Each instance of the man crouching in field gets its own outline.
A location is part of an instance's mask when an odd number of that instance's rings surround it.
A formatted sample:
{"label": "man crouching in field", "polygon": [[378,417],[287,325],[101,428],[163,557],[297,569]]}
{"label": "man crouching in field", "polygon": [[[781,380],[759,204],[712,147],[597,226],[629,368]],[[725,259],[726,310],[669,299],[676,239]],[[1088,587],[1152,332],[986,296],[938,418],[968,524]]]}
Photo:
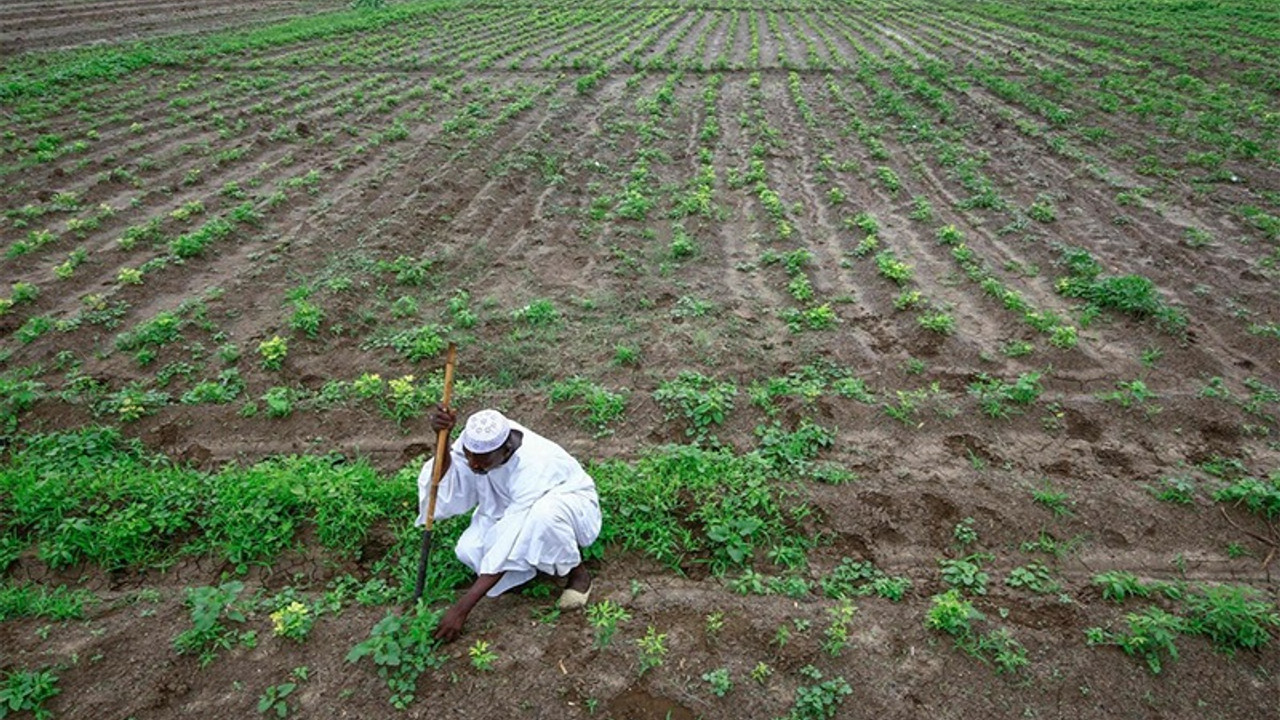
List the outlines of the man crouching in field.
{"label": "man crouching in field", "polygon": [[[558,602],[560,609],[579,609],[587,603],[592,579],[582,562],[581,549],[593,543],[601,530],[602,518],[594,481],[562,447],[511,421],[494,409],[474,413],[446,456],[426,462],[419,476],[419,526],[424,524],[434,461],[444,462],[434,514],[436,520],[475,510],[469,526],[457,541],[456,556],[479,576],[442,618],[434,637],[447,642],[458,638],[470,612],[484,595],[495,597],[534,578],[538,572],[567,577],[566,587]],[[456,423],[456,414],[438,407],[429,415],[433,431],[450,431]]]}

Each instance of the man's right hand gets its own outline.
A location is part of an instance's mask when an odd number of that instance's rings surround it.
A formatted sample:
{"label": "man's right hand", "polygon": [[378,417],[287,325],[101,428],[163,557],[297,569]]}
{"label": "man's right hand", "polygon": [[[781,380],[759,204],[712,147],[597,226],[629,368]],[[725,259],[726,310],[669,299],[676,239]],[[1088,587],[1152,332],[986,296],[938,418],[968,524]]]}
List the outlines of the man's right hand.
{"label": "man's right hand", "polygon": [[469,613],[468,609],[460,605],[454,605],[448,609],[442,617],[433,635],[434,639],[444,643],[452,642],[460,636]]}
{"label": "man's right hand", "polygon": [[450,432],[456,424],[457,416],[455,411],[446,410],[442,405],[436,405],[429,414],[429,422],[433,430],[438,433],[442,431]]}

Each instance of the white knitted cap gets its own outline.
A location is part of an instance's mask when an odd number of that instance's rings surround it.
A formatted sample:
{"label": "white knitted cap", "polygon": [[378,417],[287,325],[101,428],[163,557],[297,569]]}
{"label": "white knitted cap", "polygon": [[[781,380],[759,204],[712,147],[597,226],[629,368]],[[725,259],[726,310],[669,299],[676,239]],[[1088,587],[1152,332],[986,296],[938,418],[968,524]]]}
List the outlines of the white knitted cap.
{"label": "white knitted cap", "polygon": [[498,411],[491,408],[472,414],[467,421],[462,436],[463,446],[472,453],[481,454],[492,452],[502,446],[509,434],[511,428],[509,420]]}

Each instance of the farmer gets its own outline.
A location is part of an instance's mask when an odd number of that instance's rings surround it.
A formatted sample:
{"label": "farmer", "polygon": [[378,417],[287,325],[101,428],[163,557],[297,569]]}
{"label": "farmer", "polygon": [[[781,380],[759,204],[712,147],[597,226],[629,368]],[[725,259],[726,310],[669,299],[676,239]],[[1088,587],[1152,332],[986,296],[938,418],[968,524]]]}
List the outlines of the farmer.
{"label": "farmer", "polygon": [[[474,510],[469,526],[457,541],[456,556],[479,575],[473,584],[443,616],[434,637],[450,642],[460,635],[469,613],[485,594],[495,597],[534,578],[539,571],[568,578],[557,606],[564,610],[581,609],[588,600],[592,580],[583,562],[580,549],[593,543],[601,530],[602,517],[593,480],[563,448],[507,418],[496,410],[486,409],[470,416],[460,437],[440,461],[444,463],[435,506],[435,520]],[[419,502],[418,526],[425,524],[433,460],[426,462],[418,478]],[[456,413],[436,407],[429,417],[435,432],[450,431],[456,423]]]}

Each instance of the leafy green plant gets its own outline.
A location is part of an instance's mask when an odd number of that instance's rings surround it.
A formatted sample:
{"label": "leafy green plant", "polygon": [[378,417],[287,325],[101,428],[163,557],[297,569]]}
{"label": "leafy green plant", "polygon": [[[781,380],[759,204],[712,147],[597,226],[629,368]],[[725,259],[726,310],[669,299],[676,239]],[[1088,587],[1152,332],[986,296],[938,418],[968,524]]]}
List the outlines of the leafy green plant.
{"label": "leafy green plant", "polygon": [[1143,658],[1153,674],[1159,674],[1167,660],[1175,660],[1179,657],[1175,641],[1184,628],[1183,619],[1152,605],[1139,613],[1126,614],[1127,631],[1111,632],[1099,627],[1088,628],[1085,632],[1088,644],[1092,646],[1108,644],[1118,646],[1127,654]]}
{"label": "leafy green plant", "polygon": [[288,351],[288,341],[278,336],[273,336],[272,338],[262,341],[258,347],[262,367],[267,370],[274,371],[281,370]]}
{"label": "leafy green plant", "polygon": [[436,653],[438,642],[432,637],[444,610],[427,610],[420,604],[402,616],[390,613],[372,628],[369,638],[356,645],[346,656],[347,662],[354,663],[368,656],[377,667],[379,676],[383,678],[391,691],[390,702],[395,708],[403,710],[414,701],[417,679],[427,669],[441,666],[446,658]]}
{"label": "leafy green plant", "polygon": [[56,322],[50,317],[43,315],[36,315],[28,318],[14,333],[14,337],[22,344],[29,344],[56,328]]}
{"label": "leafy green plant", "polygon": [[1242,505],[1249,510],[1269,520],[1280,517],[1280,470],[1274,470],[1267,479],[1260,479],[1248,476],[1238,477],[1231,484],[1215,491],[1213,497],[1214,501]]}
{"label": "leafy green plant", "polygon": [[12,285],[10,299],[14,305],[19,305],[32,303],[39,297],[40,293],[39,287],[34,284],[20,281],[16,282]]}
{"label": "leafy green plant", "polygon": [[876,577],[872,582],[872,588],[877,595],[893,602],[900,602],[913,585],[907,577],[893,576]]}
{"label": "leafy green plant", "polygon": [[1063,541],[1048,532],[1041,529],[1035,540],[1022,542],[1019,548],[1024,552],[1041,552],[1059,559],[1064,558],[1079,548],[1082,543],[1082,537],[1076,536]]}
{"label": "leafy green plant", "polygon": [[952,335],[955,331],[955,320],[953,316],[945,311],[937,310],[922,313],[918,318],[919,325],[924,329],[944,335]]}
{"label": "leafy green plant", "polygon": [[362,344],[363,348],[389,347],[400,353],[403,357],[411,362],[416,363],[436,357],[447,348],[448,343],[445,337],[450,329],[433,324],[427,324],[421,326],[400,331],[385,337],[374,339]]}
{"label": "leafy green plant", "polygon": [[702,679],[710,685],[710,690],[715,696],[723,698],[733,688],[733,682],[728,668],[721,667],[702,674]]}
{"label": "leafy green plant", "polygon": [[235,401],[243,391],[246,383],[236,368],[227,368],[220,373],[216,381],[203,381],[196,384],[180,398],[180,402],[187,405],[202,404],[226,404]]}
{"label": "leafy green plant", "polygon": [[968,637],[973,631],[972,622],[983,618],[982,614],[973,607],[972,602],[964,598],[955,587],[940,595],[936,595],[931,598],[932,605],[926,616],[926,626],[932,629],[940,630],[956,638]]}
{"label": "leafy green plant", "polygon": [[978,538],[978,534],[974,526],[976,521],[971,517],[966,517],[954,526],[952,535],[957,544],[961,547],[966,547],[977,542]]}
{"label": "leafy green plant", "polygon": [[187,589],[186,603],[189,607],[193,627],[174,637],[173,644],[179,654],[197,654],[201,668],[216,659],[218,650],[231,648],[237,637],[236,632],[222,624],[226,620],[243,623],[247,617],[237,602],[237,598],[244,588],[244,583],[237,581],[231,581],[216,587],[201,587]]}
{"label": "leafy green plant", "polygon": [[1043,195],[1037,197],[1031,206],[1027,209],[1027,215],[1033,219],[1043,223],[1051,223],[1057,219],[1057,210],[1051,197]]}
{"label": "leafy green plant", "polygon": [[639,674],[644,675],[647,671],[661,666],[668,652],[668,648],[666,644],[667,634],[658,632],[654,626],[650,625],[644,636],[635,640],[638,652]]}
{"label": "leafy green plant", "polygon": [[608,646],[616,632],[619,623],[629,621],[632,615],[622,607],[608,599],[588,606],[586,614],[588,623],[595,629],[595,639],[594,644],[596,648],[603,648]]}
{"label": "leafy green plant", "polygon": [[824,632],[825,639],[822,645],[823,650],[833,657],[838,655],[847,643],[849,639],[849,627],[857,610],[851,601],[846,598],[833,608],[828,608],[828,614],[831,620]]}
{"label": "leafy green plant", "polygon": [[1014,358],[1026,356],[1034,352],[1034,345],[1030,342],[1019,340],[1014,340],[1007,343],[1001,347],[1001,352],[1008,357]]}
{"label": "leafy green plant", "polygon": [[137,383],[132,383],[106,396],[95,408],[95,412],[113,414],[124,422],[132,422],[155,413],[170,401],[170,396],[163,391],[147,389]]}
{"label": "leafy green plant", "polygon": [[716,638],[725,626],[725,617],[723,611],[715,611],[705,616],[705,631],[709,638]]}
{"label": "leafy green plant", "polygon": [[1153,406],[1147,406],[1147,401],[1156,398],[1156,394],[1149,390],[1144,381],[1135,379],[1129,382],[1120,381],[1116,384],[1117,390],[1098,395],[1100,399],[1107,402],[1113,402],[1126,409],[1133,407],[1146,407],[1151,413]]}
{"label": "leafy green plant", "polygon": [[640,352],[639,348],[625,345],[617,345],[614,349],[614,356],[612,361],[614,365],[623,366],[631,366],[639,364]]}
{"label": "leafy green plant", "polygon": [[17,427],[19,416],[34,406],[36,402],[45,396],[46,385],[30,378],[25,378],[15,373],[0,374],[0,432],[8,432]]}
{"label": "leafy green plant", "polygon": [[1054,580],[1048,568],[1041,563],[1032,561],[1025,566],[1012,568],[1004,584],[1014,588],[1024,588],[1033,592],[1041,594],[1055,593],[1061,591],[1061,585]]}
{"label": "leafy green plant", "polygon": [[814,458],[824,449],[832,447],[835,441],[835,431],[806,420],[801,421],[798,428],[792,432],[786,432],[779,423],[757,426],[755,433],[760,438],[759,453],[781,471],[789,473],[804,473]]}
{"label": "leafy green plant", "polygon": [[934,211],[932,205],[927,197],[921,196],[916,196],[912,198],[912,209],[908,216],[912,219],[921,222],[931,222],[934,218]]}
{"label": "leafy green plant", "polygon": [[1119,603],[1130,597],[1146,598],[1150,596],[1151,589],[1141,582],[1134,574],[1124,571],[1109,571],[1096,575],[1093,579],[1093,584],[1101,587],[1102,596],[1104,600],[1113,600]]}
{"label": "leafy green plant", "polygon": [[794,519],[807,511],[807,506],[793,502],[783,479],[776,476],[773,466],[757,453],[737,455],[727,450],[680,444],[649,453],[634,465],[611,462],[593,466],[590,471],[606,501],[602,509],[610,519],[602,533],[602,542],[619,542],[625,548],[638,550],[676,569],[694,555],[705,553],[713,574],[720,575],[732,567],[742,567],[759,547],[811,546],[813,540],[796,528]]}
{"label": "leafy green plant", "polygon": [[478,638],[468,650],[470,661],[473,667],[482,672],[492,670],[493,664],[498,658],[497,654],[490,649],[490,644],[486,641]]}
{"label": "leafy green plant", "polygon": [[266,409],[266,416],[273,418],[287,418],[293,413],[296,394],[292,388],[281,386],[273,386],[262,395],[261,399]]}
{"label": "leafy green plant", "polygon": [[[40,584],[29,583],[17,584],[7,582],[0,586],[0,621],[24,617],[40,617],[55,620],[82,619],[87,607],[98,602],[98,597],[88,590],[72,590],[64,586],[51,587]],[[0,554],[0,571],[8,564]]]}
{"label": "leafy green plant", "polygon": [[269,616],[272,622],[274,635],[291,639],[297,642],[303,642],[309,633],[315,621],[315,615],[307,605],[295,600],[273,612]]}
{"label": "leafy green plant", "polygon": [[1026,406],[1035,402],[1043,392],[1043,387],[1040,382],[1041,373],[1029,372],[1021,375],[1012,383],[980,373],[978,379],[971,383],[968,389],[969,393],[977,399],[984,414],[997,419],[1009,417],[1012,410],[1008,405]]}
{"label": "leafy green plant", "polygon": [[0,718],[6,717],[10,712],[30,712],[36,720],[45,720],[52,717],[52,712],[42,706],[46,701],[60,694],[61,689],[57,687],[58,678],[50,668],[36,671],[16,669],[5,673],[4,681],[0,688]]}
{"label": "leafy green plant", "polygon": [[577,401],[568,408],[584,416],[584,421],[593,431],[596,438],[612,435],[613,431],[610,425],[621,418],[626,408],[627,398],[625,394],[611,391],[581,376],[576,376],[552,384],[549,390],[549,406]]}
{"label": "leafy green plant", "polygon": [[1067,517],[1072,515],[1070,495],[1063,491],[1055,490],[1047,479],[1043,486],[1032,490],[1032,500],[1049,509],[1055,517]]}
{"label": "leafy green plant", "polygon": [[987,583],[990,577],[981,567],[981,561],[989,557],[981,554],[973,554],[963,558],[939,560],[943,581],[957,589],[962,589],[975,595],[985,595],[987,591]]}
{"label": "leafy green plant", "polygon": [[920,409],[920,405],[928,399],[928,392],[923,389],[908,391],[899,390],[895,391],[896,402],[887,401],[882,403],[881,407],[886,415],[908,426],[916,426],[916,417]]}
{"label": "leafy green plant", "polygon": [[460,289],[449,299],[447,306],[455,328],[467,329],[475,326],[479,319],[470,306],[470,295],[467,291]]}
{"label": "leafy green plant", "polygon": [[672,259],[677,260],[682,260],[690,258],[696,255],[698,251],[698,246],[692,237],[686,232],[682,226],[677,226],[673,232],[673,237],[670,243],[669,250]]}
{"label": "leafy green plant", "polygon": [[840,677],[824,680],[822,673],[812,666],[807,666],[799,670],[801,674],[815,682],[813,685],[800,685],[796,691],[794,703],[791,710],[785,720],[830,720],[835,717],[844,698],[852,693],[852,689],[844,678]]}
{"label": "leafy green plant", "polygon": [[828,302],[802,310],[787,308],[780,311],[779,316],[788,326],[791,331],[798,333],[807,330],[819,331],[830,329],[836,325],[839,318]]}
{"label": "leafy green plant", "polygon": [[1007,628],[998,628],[981,636],[976,643],[974,654],[989,660],[996,668],[997,673],[1013,673],[1028,665],[1029,661],[1026,656],[1026,649],[1015,639]]}
{"label": "leafy green plant", "polygon": [[393,273],[395,284],[405,286],[420,286],[426,284],[432,264],[431,259],[418,259],[402,255],[391,261],[379,261],[376,268],[381,272]]}
{"label": "leafy green plant", "polygon": [[428,397],[420,391],[414,375],[405,375],[387,382],[387,394],[381,398],[380,407],[383,415],[393,420],[399,425],[403,426],[406,422],[421,415],[428,403]]}
{"label": "leafy green plant", "polygon": [[734,398],[738,392],[737,386],[729,382],[718,382],[699,373],[684,370],[675,379],[662,382],[653,394],[654,400],[664,408],[667,419],[684,418],[688,424],[685,433],[696,441],[705,441],[711,438],[710,433],[712,426],[721,424],[734,405]]}
{"label": "leafy green plant", "polygon": [[264,714],[274,711],[278,717],[283,718],[287,716],[289,711],[287,700],[288,696],[294,692],[297,687],[297,683],[288,682],[277,685],[268,686],[260,698],[257,706],[259,712]]}
{"label": "leafy green plant", "polygon": [[858,243],[851,252],[854,257],[861,258],[865,257],[878,250],[880,246],[878,237],[874,235],[869,235]]}
{"label": "leafy green plant", "polygon": [[901,181],[897,174],[890,168],[882,166],[876,169],[876,175],[882,184],[890,194],[896,194],[901,188]]}
{"label": "leafy green plant", "polygon": [[1186,596],[1185,601],[1186,613],[1185,628],[1187,632],[1205,635],[1220,652],[1232,655],[1238,650],[1260,651],[1271,639],[1272,629],[1280,628],[1280,613],[1273,602],[1268,602],[1265,595],[1258,591],[1244,586],[1220,585],[1207,585]]}
{"label": "leafy green plant", "polygon": [[1194,502],[1195,490],[1194,480],[1186,476],[1167,476],[1159,479],[1154,486],[1146,486],[1159,501],[1183,505],[1189,505]]}
{"label": "leafy green plant", "polygon": [[532,327],[542,327],[556,325],[560,320],[560,314],[552,302],[546,299],[537,299],[511,313],[513,318]]}
{"label": "leafy green plant", "polygon": [[826,596],[835,599],[839,599],[876,594],[896,602],[900,600],[911,587],[911,582],[908,578],[888,576],[869,561],[856,561],[846,557],[830,573],[819,580],[819,585]]}
{"label": "leafy green plant", "polygon": [[886,250],[879,253],[875,256],[876,267],[880,275],[893,282],[900,285],[910,282],[914,275],[912,267],[898,259],[896,255],[890,250]]}
{"label": "leafy green plant", "polygon": [[321,307],[304,299],[299,299],[294,302],[294,310],[288,322],[291,328],[304,334],[309,338],[314,339],[318,337],[325,315]]}
{"label": "leafy green plant", "polygon": [[1067,297],[1083,299],[1096,309],[1112,309],[1142,318],[1150,317],[1155,319],[1160,327],[1170,332],[1179,333],[1185,331],[1188,321],[1185,313],[1166,304],[1159,296],[1152,281],[1140,275],[1102,276],[1102,267],[1087,251],[1077,248],[1063,247],[1062,252],[1062,261],[1069,269],[1071,275],[1058,280],[1055,285],[1057,291]]}
{"label": "leafy green plant", "polygon": [[1014,672],[1028,664],[1025,648],[1003,627],[984,633],[979,633],[974,624],[986,619],[955,587],[945,593],[931,597],[932,605],[926,616],[926,626],[932,629],[939,630],[953,637],[957,647],[972,655],[995,665],[997,672]]}

